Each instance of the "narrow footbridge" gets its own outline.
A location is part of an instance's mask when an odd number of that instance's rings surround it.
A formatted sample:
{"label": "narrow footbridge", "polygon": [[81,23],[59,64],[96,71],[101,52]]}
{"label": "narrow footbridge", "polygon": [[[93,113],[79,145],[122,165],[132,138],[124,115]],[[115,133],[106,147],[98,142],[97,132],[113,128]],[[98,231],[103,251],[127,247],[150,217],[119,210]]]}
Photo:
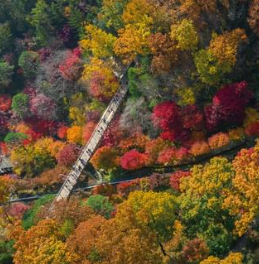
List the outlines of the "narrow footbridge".
{"label": "narrow footbridge", "polygon": [[94,153],[103,136],[109,125],[113,119],[128,90],[126,78],[127,69],[129,68],[129,65],[122,75],[118,74],[114,74],[120,79],[120,86],[107,107],[100,120],[87,143],[83,148],[77,160],[73,166],[62,186],[57,194],[54,202],[57,202],[63,199],[67,199],[81,174],[84,168],[87,164]]}

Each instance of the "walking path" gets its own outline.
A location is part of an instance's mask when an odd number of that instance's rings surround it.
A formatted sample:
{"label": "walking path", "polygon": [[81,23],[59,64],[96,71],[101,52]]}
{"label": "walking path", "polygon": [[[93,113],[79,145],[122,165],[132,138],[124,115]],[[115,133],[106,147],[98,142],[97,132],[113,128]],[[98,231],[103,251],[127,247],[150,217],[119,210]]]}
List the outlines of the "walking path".
{"label": "walking path", "polygon": [[[90,190],[93,188],[102,184],[116,185],[122,183],[129,182],[135,179],[146,177],[148,177],[154,173],[161,174],[161,178],[165,175],[169,175],[177,171],[188,171],[193,166],[197,164],[204,164],[212,158],[216,156],[220,156],[227,157],[230,161],[234,159],[238,151],[243,148],[248,148],[254,146],[255,142],[254,138],[247,138],[247,139],[228,146],[225,146],[220,149],[214,151],[214,152],[198,157],[194,160],[187,163],[171,166],[160,166],[146,167],[132,171],[126,171],[122,172],[120,179],[114,181],[108,182],[101,182],[98,179],[95,185],[85,186],[78,186],[78,188],[72,190],[72,192],[85,191]],[[33,196],[29,197],[20,197],[10,200],[6,203],[25,202],[30,202],[38,199],[46,195],[51,194],[58,195],[55,191],[51,193],[39,194],[39,193]],[[0,204],[1,207],[4,204]]]}
{"label": "walking path", "polygon": [[114,117],[128,90],[127,83],[125,76],[129,67],[127,67],[125,73],[119,76],[118,72],[116,74],[120,80],[121,84],[119,88],[113,97],[105,111],[87,143],[84,147],[79,157],[73,166],[65,181],[62,186],[57,195],[54,202],[69,198],[70,193],[75,185],[83,170],[93,155],[105,132]]}

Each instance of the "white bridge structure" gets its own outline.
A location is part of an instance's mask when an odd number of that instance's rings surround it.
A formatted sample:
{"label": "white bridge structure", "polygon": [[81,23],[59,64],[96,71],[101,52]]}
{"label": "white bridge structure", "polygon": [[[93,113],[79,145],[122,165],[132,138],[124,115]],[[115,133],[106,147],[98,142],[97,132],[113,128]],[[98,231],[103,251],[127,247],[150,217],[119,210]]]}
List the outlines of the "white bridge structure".
{"label": "white bridge structure", "polygon": [[54,203],[59,201],[63,199],[67,199],[69,197],[70,193],[77,182],[83,170],[93,155],[104,134],[104,133],[113,119],[128,90],[127,82],[125,76],[127,72],[128,66],[123,74],[119,75],[118,73],[114,73],[120,81],[120,86],[119,88],[111,100],[108,106],[102,116],[100,120],[87,143],[83,148],[77,160],[70,171],[55,198]]}

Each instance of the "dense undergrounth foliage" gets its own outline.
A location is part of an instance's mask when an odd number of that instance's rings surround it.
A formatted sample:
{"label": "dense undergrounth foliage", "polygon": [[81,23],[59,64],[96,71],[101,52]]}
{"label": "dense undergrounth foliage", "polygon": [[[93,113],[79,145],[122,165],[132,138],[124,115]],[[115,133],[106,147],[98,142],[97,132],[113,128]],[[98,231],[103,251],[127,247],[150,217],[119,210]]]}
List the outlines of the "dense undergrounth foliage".
{"label": "dense undergrounth foliage", "polygon": [[[0,264],[232,264],[259,264],[259,154],[259,90],[259,0],[29,0],[1,0],[0,8],[0,153],[9,159],[14,172],[0,176]],[[83,192],[57,204],[51,216],[48,211],[51,202],[76,160],[83,146],[87,143],[107,106],[120,86],[118,71],[127,67],[125,75],[129,92],[109,126],[79,181],[79,186],[91,185],[102,179],[105,183],[95,187],[89,192]],[[7,200],[43,194],[39,200],[28,203],[19,202],[8,204]],[[143,176],[143,170],[156,168],[156,173]],[[171,169],[172,173],[158,173],[161,168]],[[108,183],[125,180],[130,180],[114,185]]]}

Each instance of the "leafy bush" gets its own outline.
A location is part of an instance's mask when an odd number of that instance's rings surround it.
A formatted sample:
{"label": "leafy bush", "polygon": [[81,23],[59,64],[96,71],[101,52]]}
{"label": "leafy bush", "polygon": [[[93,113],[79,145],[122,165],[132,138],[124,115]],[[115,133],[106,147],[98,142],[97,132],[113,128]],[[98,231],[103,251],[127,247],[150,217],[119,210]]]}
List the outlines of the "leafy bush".
{"label": "leafy bush", "polygon": [[0,263],[3,264],[12,264],[12,256],[14,252],[13,245],[14,243],[11,241],[5,241],[1,240],[0,243]]}
{"label": "leafy bush", "polygon": [[33,144],[28,144],[28,145],[15,148],[11,153],[10,159],[14,165],[13,168],[15,172],[16,173],[23,177],[31,178],[45,171],[54,167],[56,163],[54,158],[51,155],[51,154],[47,148],[39,147],[31,145]]}
{"label": "leafy bush", "polygon": [[5,22],[7,23],[1,24],[0,25],[0,53],[3,53],[7,48],[8,50],[11,40],[12,36],[10,27],[9,23]]}
{"label": "leafy bush", "polygon": [[29,96],[23,93],[17,93],[13,98],[11,106],[12,110],[15,111],[16,114],[23,118],[24,117],[28,116],[29,106]]}
{"label": "leafy bush", "polygon": [[224,133],[220,132],[220,133],[215,134],[208,139],[208,143],[211,149],[216,149],[229,144],[230,143],[230,139],[228,134],[226,133]]}
{"label": "leafy bush", "polygon": [[54,199],[55,195],[51,195],[46,195],[37,200],[34,204],[32,208],[25,213],[23,217],[22,224],[23,228],[27,229],[26,230],[30,228],[34,225],[35,225],[38,219],[37,220],[37,215],[40,211],[42,207],[43,206],[50,202]]}
{"label": "leafy bush", "polygon": [[4,142],[11,145],[15,144],[19,144],[20,143],[24,140],[28,138],[28,136],[27,135],[23,133],[19,133],[9,132],[4,139]]}
{"label": "leafy bush", "polygon": [[59,165],[65,166],[69,166],[73,165],[73,164],[76,160],[78,156],[79,152],[79,151],[78,147],[74,144],[68,144],[70,145],[66,145],[65,147],[61,149],[57,155],[57,160]]}
{"label": "leafy bush", "polygon": [[55,102],[43,94],[39,94],[33,98],[32,99],[30,105],[31,112],[35,115],[46,120],[54,120],[56,117],[56,107]]}
{"label": "leafy bush", "polygon": [[254,32],[256,34],[259,36],[259,1],[257,0],[252,0],[249,7],[249,17],[248,21],[251,28]]}
{"label": "leafy bush", "polygon": [[253,95],[247,88],[248,84],[244,81],[223,86],[216,94],[213,98],[212,104],[205,106],[205,112],[207,129],[210,131],[214,131],[218,129],[222,126],[237,125],[241,125],[245,117],[245,108],[249,102]]}
{"label": "leafy bush", "polygon": [[50,13],[50,9],[47,3],[43,0],[38,0],[35,7],[32,10],[29,18],[30,20],[31,25],[35,27],[36,35],[36,37],[39,43],[43,45],[46,45],[48,40],[50,39],[49,35],[50,36],[52,32],[52,27],[50,18],[49,13]]}
{"label": "leafy bush", "polygon": [[144,166],[147,162],[148,157],[147,156],[146,154],[143,154],[134,149],[133,149],[124,154],[121,158],[121,164],[122,168],[129,170],[132,170],[140,168]]}
{"label": "leafy bush", "polygon": [[11,82],[11,77],[13,73],[14,66],[9,65],[7,62],[0,62],[0,87],[4,88],[8,86]]}
{"label": "leafy bush", "polygon": [[5,94],[3,94],[2,96],[1,94],[0,101],[0,110],[4,112],[6,112],[10,110],[12,101],[9,95]]}
{"label": "leafy bush", "polygon": [[18,65],[23,69],[24,76],[28,78],[32,78],[36,76],[37,69],[39,65],[39,54],[33,51],[24,51],[20,56],[18,61]]}
{"label": "leafy bush", "polygon": [[106,218],[108,218],[110,217],[112,212],[114,209],[112,205],[109,201],[107,197],[100,195],[92,195],[87,199],[86,204],[93,209],[96,213],[100,214]]}

